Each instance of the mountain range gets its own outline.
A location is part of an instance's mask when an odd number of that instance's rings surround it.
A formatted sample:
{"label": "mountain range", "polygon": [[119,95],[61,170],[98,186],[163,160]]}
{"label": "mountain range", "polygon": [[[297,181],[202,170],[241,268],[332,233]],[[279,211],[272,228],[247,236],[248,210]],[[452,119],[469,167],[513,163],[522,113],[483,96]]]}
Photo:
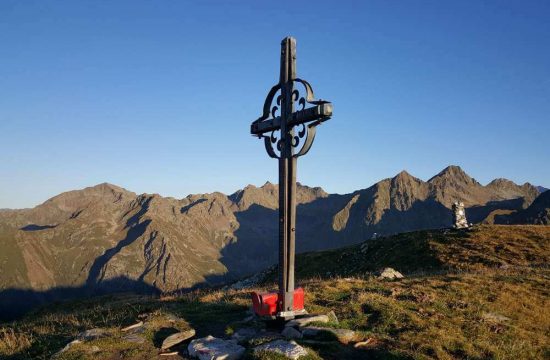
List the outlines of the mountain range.
{"label": "mountain range", "polygon": [[[268,182],[260,187],[249,185],[231,195],[218,193],[190,195],[180,200],[155,194],[137,194],[114,185],[105,183],[83,189],[62,193],[31,209],[0,211],[0,307],[14,313],[17,307],[27,307],[44,301],[85,294],[130,290],[173,292],[198,286],[215,284],[249,275],[277,262],[277,222],[278,186]],[[464,201],[469,222],[514,223],[525,221],[542,224],[550,206],[546,198],[536,202],[540,190],[528,183],[518,185],[506,179],[497,179],[483,186],[457,166],[449,166],[427,181],[423,181],[403,171],[392,178],[384,179],[369,187],[349,194],[328,194],[322,188],[297,185],[297,251],[302,252],[341,247],[370,239],[374,234],[385,235],[423,229],[450,227],[452,220],[451,206],[454,201]]]}

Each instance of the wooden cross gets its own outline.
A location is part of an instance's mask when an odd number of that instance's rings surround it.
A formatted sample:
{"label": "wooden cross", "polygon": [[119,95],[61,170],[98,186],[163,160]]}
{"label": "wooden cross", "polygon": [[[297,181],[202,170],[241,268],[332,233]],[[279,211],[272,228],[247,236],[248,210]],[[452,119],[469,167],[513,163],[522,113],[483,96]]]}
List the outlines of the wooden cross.
{"label": "wooden cross", "polygon": [[[296,77],[296,39],[287,36],[281,43],[280,81],[271,89],[265,101],[262,116],[251,124],[251,134],[264,139],[264,144],[269,156],[279,159],[279,293],[276,318],[291,319],[297,314],[305,310],[294,307],[294,269],[295,247],[296,209],[296,177],[297,157],[304,155],[309,151],[315,137],[316,126],[332,117],[332,104],[326,101],[314,99],[313,91],[309,83]],[[306,97],[300,97],[299,86],[305,90]],[[294,109],[301,106],[299,110]]]}

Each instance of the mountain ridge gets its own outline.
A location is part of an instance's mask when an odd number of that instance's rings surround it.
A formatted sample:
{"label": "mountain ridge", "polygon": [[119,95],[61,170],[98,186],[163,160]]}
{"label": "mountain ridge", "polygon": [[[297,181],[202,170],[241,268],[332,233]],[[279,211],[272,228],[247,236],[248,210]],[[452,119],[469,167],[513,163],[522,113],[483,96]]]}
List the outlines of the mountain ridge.
{"label": "mountain ridge", "polygon": [[[62,193],[47,200],[34,208],[0,212],[0,245],[4,250],[0,257],[0,289],[12,288],[42,290],[63,287],[76,287],[87,293],[132,290],[138,287],[167,292],[199,286],[215,284],[245,276],[277,262],[278,186],[267,182],[260,187],[249,185],[229,195],[218,192],[206,194],[191,194],[181,199],[151,194],[137,194],[118,186],[107,183]],[[347,194],[328,194],[322,188],[297,185],[297,252],[314,251],[350,245],[371,238],[373,234],[386,235],[408,231],[451,226],[451,206],[454,201],[465,201],[470,221],[479,222],[496,210],[517,211],[527,208],[538,195],[538,190],[530,184],[522,185],[501,181],[483,186],[468,175],[460,167],[450,166],[426,182],[403,171],[391,178],[384,179],[367,188]]]}

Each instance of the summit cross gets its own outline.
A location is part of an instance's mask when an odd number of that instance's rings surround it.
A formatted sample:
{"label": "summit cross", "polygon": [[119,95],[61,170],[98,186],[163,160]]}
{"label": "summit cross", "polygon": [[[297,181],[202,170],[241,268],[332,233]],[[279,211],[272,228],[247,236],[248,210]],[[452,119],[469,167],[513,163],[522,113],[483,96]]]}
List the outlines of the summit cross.
{"label": "summit cross", "polygon": [[[305,312],[303,305],[303,292],[301,288],[298,298],[298,288],[295,295],[294,268],[295,252],[296,212],[296,180],[297,158],[305,154],[310,150],[316,134],[316,126],[329,119],[332,115],[332,105],[329,101],[315,100],[311,85],[306,81],[296,77],[296,39],[287,36],[281,43],[280,74],[279,83],[272,87],[265,100],[262,115],[251,124],[251,134],[264,140],[264,145],[269,156],[278,159],[279,165],[279,271],[278,283],[279,287],[275,314],[267,314],[273,317],[286,320]],[[262,310],[254,308],[259,315],[266,315]],[[300,87],[305,93],[305,98],[300,95]],[[265,303],[257,306],[265,309]]]}

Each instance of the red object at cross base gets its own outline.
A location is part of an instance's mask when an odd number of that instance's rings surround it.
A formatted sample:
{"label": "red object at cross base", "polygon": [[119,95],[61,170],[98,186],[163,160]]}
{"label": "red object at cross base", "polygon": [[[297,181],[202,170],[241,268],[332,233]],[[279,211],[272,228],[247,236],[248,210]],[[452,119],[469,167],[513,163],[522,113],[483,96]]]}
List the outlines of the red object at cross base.
{"label": "red object at cross base", "polygon": [[[282,300],[279,299],[279,293],[261,293],[253,292],[252,295],[253,308],[255,313],[259,316],[263,317],[274,318],[282,311]],[[304,307],[304,290],[300,287],[295,289],[294,290],[293,309],[295,313],[305,312]]]}

